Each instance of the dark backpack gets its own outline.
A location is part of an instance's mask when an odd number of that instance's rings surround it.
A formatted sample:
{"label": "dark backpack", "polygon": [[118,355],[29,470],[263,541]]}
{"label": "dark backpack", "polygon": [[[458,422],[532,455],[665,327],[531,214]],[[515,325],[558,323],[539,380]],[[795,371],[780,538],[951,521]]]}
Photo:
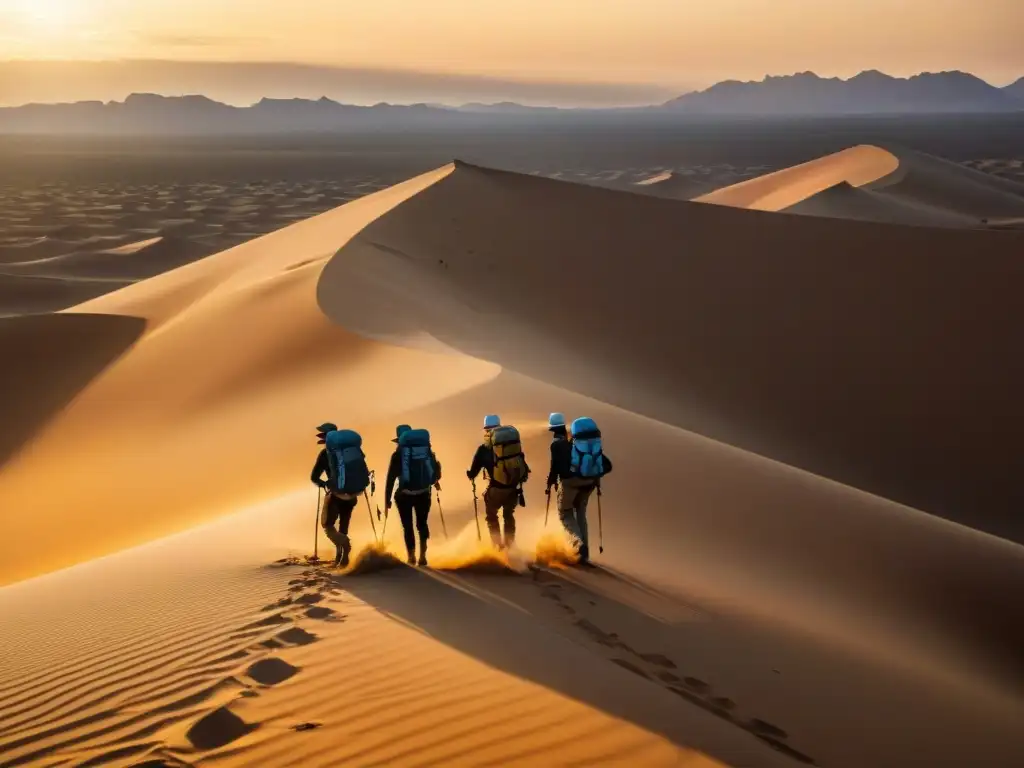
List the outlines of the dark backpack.
{"label": "dark backpack", "polygon": [[598,479],[605,475],[601,433],[593,419],[584,417],[574,420],[571,426],[572,442],[570,468],[571,474],[581,478]]}
{"label": "dark backpack", "polygon": [[429,431],[421,429],[405,431],[399,439],[399,447],[400,469],[398,487],[402,490],[413,492],[421,492],[430,488],[436,481],[436,469],[431,448]]}
{"label": "dark backpack", "polygon": [[369,472],[361,446],[363,441],[359,434],[351,430],[338,430],[327,433],[325,440],[325,446],[329,462],[328,490],[334,493],[357,495],[363,492],[369,485]]}

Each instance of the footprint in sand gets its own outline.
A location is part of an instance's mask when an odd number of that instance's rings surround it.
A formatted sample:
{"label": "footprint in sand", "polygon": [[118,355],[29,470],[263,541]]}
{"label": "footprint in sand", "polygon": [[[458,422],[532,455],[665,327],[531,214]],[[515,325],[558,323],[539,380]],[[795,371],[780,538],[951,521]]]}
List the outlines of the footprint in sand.
{"label": "footprint in sand", "polygon": [[291,623],[292,619],[289,618],[282,613],[276,613],[259,620],[242,628],[243,631],[284,624]]}
{"label": "footprint in sand", "polygon": [[292,604],[293,600],[289,597],[279,599],[276,603],[270,604],[262,608],[260,612],[267,612],[274,611]]}
{"label": "footprint in sand", "polygon": [[260,725],[247,723],[226,707],[221,707],[207,714],[194,723],[186,733],[186,737],[195,748],[201,750],[210,750],[222,747],[257,729]]}
{"label": "footprint in sand", "polygon": [[252,664],[246,671],[246,675],[262,685],[269,686],[277,685],[291,678],[299,672],[298,668],[276,657],[269,657]]}
{"label": "footprint in sand", "polygon": [[340,622],[345,620],[346,616],[336,614],[334,610],[325,606],[312,606],[304,612],[305,617],[312,619],[336,622]]}
{"label": "footprint in sand", "polygon": [[317,636],[306,631],[298,627],[295,627],[280,633],[275,636],[277,640],[292,645],[302,646],[311,644],[319,640]]}
{"label": "footprint in sand", "polygon": [[295,599],[295,602],[307,605],[310,605],[318,603],[324,600],[324,595],[317,593],[307,593],[309,594],[304,594]]}
{"label": "footprint in sand", "polygon": [[312,730],[322,727],[322,724],[318,722],[306,722],[291,726],[291,729],[298,732]]}

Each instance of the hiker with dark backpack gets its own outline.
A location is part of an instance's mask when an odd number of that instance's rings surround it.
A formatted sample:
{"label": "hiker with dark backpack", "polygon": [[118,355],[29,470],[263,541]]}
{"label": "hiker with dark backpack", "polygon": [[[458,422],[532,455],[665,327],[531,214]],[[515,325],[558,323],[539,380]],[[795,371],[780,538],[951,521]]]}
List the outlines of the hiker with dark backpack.
{"label": "hiker with dark backpack", "polygon": [[559,479],[558,502],[559,515],[563,525],[576,544],[579,563],[585,565],[589,563],[589,542],[587,516],[588,501],[596,488],[600,494],[600,480],[612,471],[612,462],[603,452],[601,432],[592,418],[582,417],[573,421],[570,428],[571,438],[564,447],[552,445],[552,466],[548,481],[548,491],[552,484],[552,475]]}
{"label": "hiker with dark backpack", "polygon": [[552,488],[556,488],[559,484],[570,476],[571,452],[571,447],[564,414],[560,413],[551,413],[549,417],[549,430],[552,434],[551,450],[551,463],[545,491],[546,495],[550,496]]}
{"label": "hiker with dark backpack", "polygon": [[[484,421],[484,440],[477,450],[467,475],[474,484],[479,472],[484,471],[490,481],[484,493],[485,517],[494,547],[509,549],[514,545],[516,526],[514,513],[518,504],[523,504],[522,486],[528,478],[530,471],[523,452],[519,434],[514,426],[502,426],[498,415],[487,415]],[[498,518],[498,511],[502,512],[504,524],[504,541]]]}
{"label": "hiker with dark backpack", "polygon": [[[392,491],[397,482],[397,490],[394,494],[394,502],[397,507],[402,525],[409,565],[427,566],[426,552],[429,535],[428,518],[431,506],[432,488],[440,489],[441,465],[432,451],[429,432],[422,429],[413,429],[408,425],[399,425],[396,429],[396,437],[392,440],[398,445],[391,458],[385,488],[385,508],[389,513],[392,503]],[[419,533],[420,551],[418,562],[415,556],[415,532]]]}
{"label": "hiker with dark backpack", "polygon": [[320,523],[329,539],[335,544],[337,552],[334,564],[341,567],[348,567],[352,545],[348,534],[352,513],[360,496],[370,483],[369,472],[362,449],[362,437],[352,430],[339,430],[334,424],[326,423],[318,428],[318,442],[324,444],[311,474],[312,482],[325,490],[325,494],[320,516]]}

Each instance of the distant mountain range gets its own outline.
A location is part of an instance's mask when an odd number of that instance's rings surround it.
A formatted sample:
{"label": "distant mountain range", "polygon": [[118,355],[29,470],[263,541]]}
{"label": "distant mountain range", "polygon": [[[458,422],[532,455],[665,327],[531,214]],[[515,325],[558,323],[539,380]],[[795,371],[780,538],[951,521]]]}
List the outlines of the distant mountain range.
{"label": "distant mountain range", "polygon": [[723,81],[703,91],[686,94],[668,102],[663,107],[693,114],[753,114],[760,115],[805,114],[837,115],[848,114],[888,114],[1024,111],[1024,79],[1004,88],[998,88],[973,75],[962,72],[925,73],[906,78],[897,78],[875,70],[863,72],[847,80],[836,78],[822,78],[811,72],[779,77],[770,76],[759,82]]}
{"label": "distant mountain range", "polygon": [[171,97],[152,94],[132,94],[123,102],[80,102],[64,104],[34,104],[0,109],[0,134],[119,134],[186,135],[405,130],[471,125],[480,120],[536,119],[566,115],[763,116],[817,116],[871,114],[995,113],[1024,112],[1024,78],[1000,89],[971,74],[960,72],[927,73],[899,79],[872,69],[847,80],[820,77],[810,72],[786,76],[769,76],[758,82],[723,81],[705,90],[687,93],[658,106],[612,110],[592,110],[534,107],[508,102],[493,104],[468,104],[458,107],[431,104],[354,106],[327,99],[263,99],[248,107],[231,106],[202,96]]}

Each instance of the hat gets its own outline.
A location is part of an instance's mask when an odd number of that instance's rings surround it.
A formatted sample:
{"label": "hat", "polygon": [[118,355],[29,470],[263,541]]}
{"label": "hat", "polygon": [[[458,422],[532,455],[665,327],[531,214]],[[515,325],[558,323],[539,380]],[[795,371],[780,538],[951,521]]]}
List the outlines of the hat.
{"label": "hat", "polygon": [[334,423],[326,422],[317,427],[317,444],[325,444],[326,440],[326,435],[328,432],[337,431],[337,427]]}
{"label": "hat", "polygon": [[393,439],[392,442],[397,443],[403,434],[411,430],[410,426],[406,424],[401,424],[396,427],[396,438]]}
{"label": "hat", "polygon": [[550,414],[548,423],[549,429],[553,429],[566,426],[566,422],[564,414],[555,412]]}
{"label": "hat", "polygon": [[493,429],[501,426],[500,416],[492,414],[485,416],[483,428],[486,430],[489,429]]}

